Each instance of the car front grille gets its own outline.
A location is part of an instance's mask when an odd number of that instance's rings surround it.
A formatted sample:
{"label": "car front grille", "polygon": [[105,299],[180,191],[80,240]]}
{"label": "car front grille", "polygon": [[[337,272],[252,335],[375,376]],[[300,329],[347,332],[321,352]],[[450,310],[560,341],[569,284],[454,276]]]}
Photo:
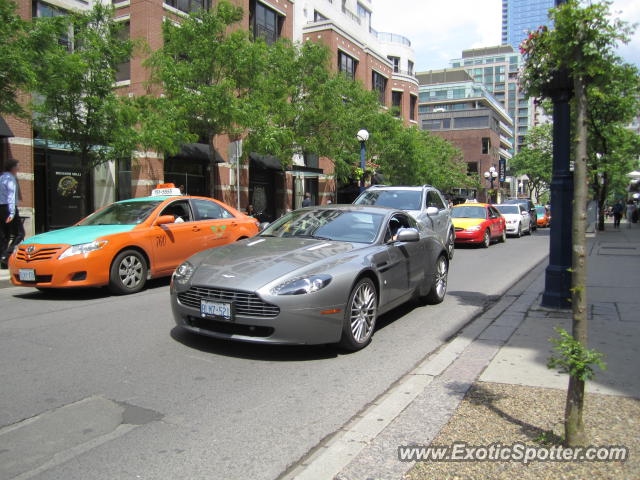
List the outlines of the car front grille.
{"label": "car front grille", "polygon": [[204,287],[193,286],[188,290],[177,295],[179,301],[182,305],[200,310],[201,300],[208,300],[228,302],[234,303],[235,313],[240,316],[245,316],[259,318],[275,318],[280,312],[280,307],[264,302],[260,297],[254,293],[236,290]]}
{"label": "car front grille", "polygon": [[16,253],[16,258],[21,261],[28,262],[48,260],[54,257],[63,247],[49,247],[51,246],[43,247],[36,247],[33,251],[29,252],[28,249],[32,246],[20,246]]}

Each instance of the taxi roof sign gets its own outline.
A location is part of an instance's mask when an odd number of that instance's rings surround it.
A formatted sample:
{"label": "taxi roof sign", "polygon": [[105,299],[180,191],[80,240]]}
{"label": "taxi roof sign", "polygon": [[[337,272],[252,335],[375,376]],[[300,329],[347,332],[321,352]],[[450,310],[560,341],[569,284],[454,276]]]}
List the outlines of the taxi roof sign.
{"label": "taxi roof sign", "polygon": [[178,187],[177,189],[173,183],[167,183],[163,184],[158,184],[155,189],[151,191],[151,196],[181,196],[182,193]]}

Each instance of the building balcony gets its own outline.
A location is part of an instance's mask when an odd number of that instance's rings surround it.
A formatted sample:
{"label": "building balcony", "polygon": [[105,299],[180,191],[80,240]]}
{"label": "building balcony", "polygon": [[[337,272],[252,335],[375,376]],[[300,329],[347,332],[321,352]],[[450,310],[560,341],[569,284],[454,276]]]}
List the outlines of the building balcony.
{"label": "building balcony", "polygon": [[506,137],[502,135],[500,135],[500,145],[508,150],[514,149],[513,148],[513,144],[511,139]]}
{"label": "building balcony", "polygon": [[403,45],[411,48],[411,41],[407,38],[401,35],[392,33],[384,32],[378,32],[372,29],[371,32],[373,34],[377,37],[379,41],[387,43],[394,43]]}
{"label": "building balcony", "polygon": [[500,131],[505,137],[512,138],[514,133],[513,129],[510,128],[502,122],[499,123]]}
{"label": "building balcony", "polygon": [[511,153],[503,148],[501,148],[500,147],[499,152],[500,157],[507,159],[505,160],[509,160],[513,157]]}

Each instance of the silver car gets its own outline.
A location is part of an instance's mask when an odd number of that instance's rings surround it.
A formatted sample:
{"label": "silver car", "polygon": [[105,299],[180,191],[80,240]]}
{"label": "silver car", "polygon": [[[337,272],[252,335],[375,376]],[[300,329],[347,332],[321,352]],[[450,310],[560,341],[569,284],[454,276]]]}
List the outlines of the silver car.
{"label": "silver car", "polygon": [[440,239],[405,212],[387,208],[347,205],[332,205],[297,210],[277,220],[256,237],[198,253],[176,269],[171,284],[171,305],[177,325],[194,333],[227,339],[275,344],[319,344],[340,343],[345,349],[353,351],[363,348],[370,342],[378,316],[418,295],[429,303],[442,303],[446,293],[449,262],[445,246]]}
{"label": "silver car", "polygon": [[416,186],[395,186],[377,185],[369,188],[360,195],[353,203],[360,205],[374,205],[394,208],[406,211],[427,228],[433,230],[447,247],[449,258],[453,258],[455,246],[455,234],[448,205],[439,190],[430,185]]}

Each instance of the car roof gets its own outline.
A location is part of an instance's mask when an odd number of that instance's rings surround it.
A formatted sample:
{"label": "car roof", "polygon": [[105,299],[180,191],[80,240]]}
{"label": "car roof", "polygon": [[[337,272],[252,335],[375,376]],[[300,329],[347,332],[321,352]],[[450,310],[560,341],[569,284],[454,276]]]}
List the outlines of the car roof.
{"label": "car roof", "polygon": [[451,208],[453,208],[468,206],[476,206],[487,207],[491,205],[488,205],[490,204],[477,202],[478,203],[463,203],[455,205]]}
{"label": "car roof", "polygon": [[375,190],[396,190],[417,191],[421,191],[429,188],[433,189],[436,188],[429,185],[415,186],[402,186],[380,185],[369,186],[366,191]]}
{"label": "car roof", "polygon": [[[145,197],[139,197],[123,200],[115,203],[143,202],[146,201],[153,201],[162,202],[169,199],[176,198],[182,198],[178,196],[149,196]],[[187,198],[189,197],[184,197]]]}
{"label": "car roof", "polygon": [[374,205],[339,204],[328,204],[330,205],[315,206],[303,208],[299,210],[337,210],[381,214],[402,213],[408,215],[405,211],[394,208]]}

